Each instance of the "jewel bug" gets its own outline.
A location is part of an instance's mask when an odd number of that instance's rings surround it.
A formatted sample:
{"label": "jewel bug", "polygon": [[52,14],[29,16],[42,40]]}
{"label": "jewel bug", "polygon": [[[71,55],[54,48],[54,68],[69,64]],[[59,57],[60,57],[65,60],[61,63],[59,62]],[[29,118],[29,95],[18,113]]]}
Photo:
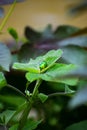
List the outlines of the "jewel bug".
{"label": "jewel bug", "polygon": [[40,71],[41,70],[47,67],[47,62],[46,61],[42,61],[39,66],[40,67]]}

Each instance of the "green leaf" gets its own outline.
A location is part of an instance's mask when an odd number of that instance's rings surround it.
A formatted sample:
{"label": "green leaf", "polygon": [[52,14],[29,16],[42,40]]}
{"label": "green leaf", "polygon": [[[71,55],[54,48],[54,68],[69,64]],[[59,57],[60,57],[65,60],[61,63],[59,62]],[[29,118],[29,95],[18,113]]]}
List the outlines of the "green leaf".
{"label": "green leaf", "polygon": [[70,36],[70,35],[75,33],[79,31],[80,29],[76,27],[67,25],[62,25],[64,26],[57,26],[59,27],[55,30],[54,34],[56,38],[62,39],[67,37]]}
{"label": "green leaf", "polygon": [[70,89],[66,84],[65,86],[65,93],[74,93],[75,91]]}
{"label": "green leaf", "polygon": [[48,66],[47,69],[54,65],[55,62],[60,58],[63,53],[61,49],[57,49],[59,50],[52,50],[47,53],[42,57],[42,61],[46,61]]}
{"label": "green leaf", "polygon": [[38,96],[42,103],[43,103],[47,100],[48,96],[42,93],[39,93]]}
{"label": "green leaf", "polygon": [[50,80],[56,82],[64,83],[70,85],[76,85],[78,82],[78,78],[71,78],[67,77],[69,78],[64,78],[64,76],[71,72],[75,69],[76,69],[76,66],[72,64],[66,65],[68,64],[57,64],[57,63],[45,73],[47,77],[46,78],[48,77],[49,82]]}
{"label": "green leaf", "polygon": [[8,29],[9,34],[17,41],[18,41],[19,37],[18,39],[18,34],[16,30],[14,28],[10,27]]}
{"label": "green leaf", "polygon": [[29,63],[14,63],[13,65],[13,69],[15,69],[27,71],[34,73],[40,73],[40,69],[39,65],[44,61],[47,63],[47,67],[41,71],[45,71],[53,65],[61,56],[63,52],[61,52],[63,51],[59,49],[57,50],[52,50],[46,53],[45,55],[37,57],[37,58],[33,60],[34,59],[30,59]]}
{"label": "green leaf", "polygon": [[54,66],[53,66],[50,68],[44,73],[39,74],[31,73],[30,72],[26,73],[26,77],[28,81],[32,82],[40,78],[46,81],[55,82],[64,83],[70,85],[76,85],[78,81],[78,79],[76,78],[66,78],[62,77],[64,76],[70,72],[71,71],[75,69],[76,67],[75,66],[71,64],[69,65],[63,64],[59,64],[55,63]]}
{"label": "green leaf", "polygon": [[23,129],[24,130],[32,130],[36,129],[38,125],[43,121],[41,120],[37,121],[31,120],[29,119],[26,123]]}
{"label": "green leaf", "polygon": [[15,112],[14,110],[7,110],[3,112],[0,114],[0,117],[4,125],[5,124],[6,125]]}
{"label": "green leaf", "polygon": [[41,78],[41,74],[36,73],[38,74],[34,73],[27,72],[25,76],[28,81],[32,82],[40,78]]}
{"label": "green leaf", "polygon": [[7,83],[4,75],[1,71],[0,73],[0,89],[4,87]]}
{"label": "green leaf", "polygon": [[[42,121],[43,120],[37,121],[31,120],[29,119],[25,125],[23,129],[24,130],[32,130],[36,129],[36,128]],[[13,125],[13,126],[8,129],[10,130],[17,130],[18,126],[18,124],[17,124]]]}
{"label": "green leaf", "polygon": [[66,128],[65,130],[87,130],[87,120],[83,121],[82,121],[78,123],[76,123]]}
{"label": "green leaf", "polygon": [[41,36],[41,32],[38,32],[32,28],[28,26],[25,28],[25,35],[28,40],[29,38],[29,41],[34,42],[38,41],[38,38],[39,40]]}
{"label": "green leaf", "polygon": [[32,60],[31,58],[29,63],[14,63],[12,68],[15,69],[24,71],[28,71],[34,73],[40,73],[40,69],[38,64],[40,63],[36,64],[35,65],[32,61]]}
{"label": "green leaf", "polygon": [[0,42],[0,70],[10,71],[9,70],[9,69],[11,62],[11,54],[8,48],[5,44]]}
{"label": "green leaf", "polygon": [[5,102],[3,103],[9,104],[13,106],[20,107],[18,106],[25,102],[25,99],[19,96],[14,95],[16,96],[14,96],[10,94],[10,96],[8,95],[1,95],[0,93],[0,102]]}

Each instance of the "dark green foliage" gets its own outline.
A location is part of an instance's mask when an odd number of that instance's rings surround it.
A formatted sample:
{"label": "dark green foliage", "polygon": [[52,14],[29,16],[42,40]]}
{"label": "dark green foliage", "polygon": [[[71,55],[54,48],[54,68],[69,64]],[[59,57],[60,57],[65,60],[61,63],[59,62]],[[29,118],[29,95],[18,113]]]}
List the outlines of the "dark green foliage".
{"label": "dark green foliage", "polygon": [[54,32],[55,37],[58,39],[62,39],[70,36],[77,32],[79,32],[80,29],[76,27],[65,25],[61,26],[57,27],[57,28]]}
{"label": "dark green foliage", "polygon": [[40,40],[41,34],[41,33],[34,30],[30,27],[26,27],[25,30],[25,34],[27,39],[32,42],[36,42],[39,38]]}

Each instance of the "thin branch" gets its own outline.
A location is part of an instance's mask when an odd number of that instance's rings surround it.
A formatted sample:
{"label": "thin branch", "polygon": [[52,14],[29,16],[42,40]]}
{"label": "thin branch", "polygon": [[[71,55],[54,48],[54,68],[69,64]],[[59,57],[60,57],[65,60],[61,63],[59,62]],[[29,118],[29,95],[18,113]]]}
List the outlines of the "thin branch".
{"label": "thin branch", "polygon": [[15,87],[9,84],[6,85],[6,86],[14,90],[20,94],[22,96],[28,100],[28,99],[25,95],[25,94]]}
{"label": "thin branch", "polygon": [[14,0],[14,2],[10,8],[7,15],[6,16],[0,26],[0,32],[1,34],[2,30],[4,27],[7,21],[14,9],[16,4],[16,0]]}
{"label": "thin branch", "polygon": [[49,94],[48,97],[50,98],[51,97],[63,95],[68,95],[76,93],[74,92],[69,93],[65,92],[57,92],[55,93]]}

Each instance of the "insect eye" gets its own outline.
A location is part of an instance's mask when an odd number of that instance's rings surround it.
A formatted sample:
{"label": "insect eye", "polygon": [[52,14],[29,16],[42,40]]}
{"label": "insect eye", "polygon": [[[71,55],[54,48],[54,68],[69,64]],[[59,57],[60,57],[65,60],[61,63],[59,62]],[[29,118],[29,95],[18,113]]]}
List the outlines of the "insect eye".
{"label": "insect eye", "polygon": [[47,62],[43,61],[44,62],[41,62],[39,66],[40,67],[40,71],[41,70],[47,67]]}

